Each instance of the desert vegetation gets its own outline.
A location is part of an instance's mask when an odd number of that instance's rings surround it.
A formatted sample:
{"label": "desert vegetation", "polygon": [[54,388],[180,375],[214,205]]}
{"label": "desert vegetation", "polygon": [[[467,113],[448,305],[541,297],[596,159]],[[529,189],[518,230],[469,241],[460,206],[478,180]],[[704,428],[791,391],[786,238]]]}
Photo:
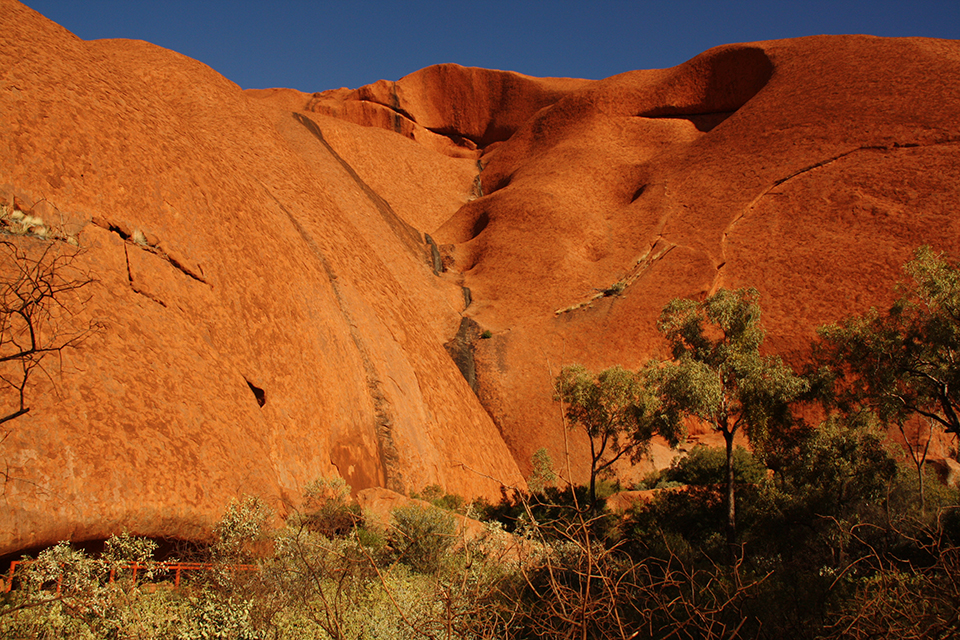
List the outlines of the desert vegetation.
{"label": "desert vegetation", "polygon": [[[891,309],[867,313],[821,329],[811,365],[801,372],[764,350],[759,298],[755,290],[721,291],[701,301],[674,301],[664,309],[659,325],[671,356],[632,371],[616,366],[595,374],[578,364],[562,369],[553,389],[569,428],[583,430],[591,442],[591,482],[577,487],[542,449],[533,457],[529,491],[505,487],[500,503],[468,502],[431,485],[382,523],[359,511],[341,479],[319,479],[280,527],[264,502],[251,496],[227,506],[210,545],[191,558],[209,567],[172,584],[167,566],[152,560],[153,542],[124,534],[107,541],[103,554],[94,557],[63,542],[21,566],[0,607],[0,636],[20,638],[687,638],[951,638],[960,634],[960,496],[925,464],[934,436],[955,437],[960,326],[960,268],[923,247],[906,266],[908,278]],[[722,435],[724,447],[699,446],[633,488],[651,490],[626,513],[611,513],[603,498],[617,489],[613,470],[628,458],[641,456],[655,433],[679,443],[691,421]],[[750,449],[734,444],[736,434],[744,433]],[[482,523],[467,528],[463,517]]]}

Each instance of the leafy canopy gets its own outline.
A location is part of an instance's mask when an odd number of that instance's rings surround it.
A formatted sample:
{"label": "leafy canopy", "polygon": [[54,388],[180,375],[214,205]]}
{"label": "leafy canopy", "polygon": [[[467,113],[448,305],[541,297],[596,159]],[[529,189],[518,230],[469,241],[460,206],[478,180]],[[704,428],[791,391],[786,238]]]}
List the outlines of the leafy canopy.
{"label": "leafy canopy", "polygon": [[642,378],[618,365],[595,374],[578,363],[564,368],[556,380],[555,397],[566,404],[566,415],[572,426],[581,426],[590,438],[600,440],[601,444],[617,451],[625,447],[645,444],[652,434],[649,405],[655,398],[644,388]]}
{"label": "leafy canopy", "polygon": [[572,428],[581,427],[590,439],[591,456],[590,501],[595,502],[596,478],[626,455],[637,461],[645,452],[654,432],[656,411],[660,400],[647,384],[644,377],[616,365],[596,374],[579,364],[563,367],[555,382],[555,399],[563,402],[566,406],[565,414]]}
{"label": "leafy canopy", "polygon": [[789,403],[806,390],[806,383],[777,357],[761,355],[760,349],[765,333],[760,324],[759,294],[755,289],[722,290],[702,301],[675,299],[665,307],[657,326],[668,342],[674,360],[655,367],[655,376],[659,381],[663,403],[663,431],[678,439],[682,432],[682,422],[685,416],[695,417],[731,437],[743,426],[755,447],[763,444],[772,420],[786,421],[789,417]]}
{"label": "leafy canopy", "polygon": [[826,358],[837,372],[840,382],[838,396],[841,402],[868,404],[883,422],[902,424],[916,413],[942,426],[947,433],[960,434],[960,269],[924,245],[903,268],[913,282],[899,285],[901,296],[884,314],[874,309],[819,330]]}

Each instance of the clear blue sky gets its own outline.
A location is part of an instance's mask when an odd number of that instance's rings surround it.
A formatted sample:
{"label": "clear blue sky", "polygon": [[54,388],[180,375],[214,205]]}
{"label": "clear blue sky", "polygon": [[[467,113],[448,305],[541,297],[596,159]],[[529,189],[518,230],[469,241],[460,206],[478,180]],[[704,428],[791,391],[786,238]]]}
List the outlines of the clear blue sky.
{"label": "clear blue sky", "polygon": [[884,36],[919,36],[960,39],[960,0],[921,0],[695,1],[691,0],[475,1],[287,0],[25,0],[26,4],[85,39],[114,38],[143,39],[202,61],[244,88],[290,87],[309,92],[342,87],[355,88],[382,78],[395,80],[425,66],[445,62],[516,71],[530,75],[602,78],[628,70],[671,67],[719,44],[822,34],[862,33]]}

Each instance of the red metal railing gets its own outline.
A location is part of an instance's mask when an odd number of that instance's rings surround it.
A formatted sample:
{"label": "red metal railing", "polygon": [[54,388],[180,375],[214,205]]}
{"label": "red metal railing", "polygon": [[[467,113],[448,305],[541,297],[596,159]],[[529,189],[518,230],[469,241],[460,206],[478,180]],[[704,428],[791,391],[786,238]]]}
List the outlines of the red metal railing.
{"label": "red metal railing", "polygon": [[[200,571],[211,571],[215,566],[211,563],[169,562],[142,563],[132,562],[120,564],[109,571],[108,581],[112,583],[115,579],[115,573],[117,568],[132,570],[132,579],[136,583],[138,571],[149,569],[159,569],[165,572],[172,572],[174,588],[179,588],[183,572]],[[3,591],[8,593],[12,588],[17,568],[31,563],[33,561],[26,561],[18,560],[11,563],[10,569]],[[220,565],[230,571],[253,571],[258,570],[258,565],[242,564]],[[63,576],[61,575],[57,582],[56,593],[60,594]]]}

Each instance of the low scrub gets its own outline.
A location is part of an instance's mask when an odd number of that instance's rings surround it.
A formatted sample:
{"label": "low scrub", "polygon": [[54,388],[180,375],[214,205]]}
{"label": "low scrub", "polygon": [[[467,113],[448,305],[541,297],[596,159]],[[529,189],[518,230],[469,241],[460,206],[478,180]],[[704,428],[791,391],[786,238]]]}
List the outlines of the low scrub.
{"label": "low scrub", "polygon": [[[911,468],[896,465],[868,430],[854,432],[827,425],[795,449],[791,462],[775,474],[759,473],[756,459],[742,453],[737,501],[740,543],[731,562],[725,541],[722,484],[716,481],[720,458],[704,448],[666,472],[690,483],[683,488],[661,493],[624,516],[609,515],[588,503],[588,488],[549,487],[536,494],[508,492],[509,499],[488,509],[487,535],[468,539],[458,532],[454,513],[435,506],[410,505],[395,510],[390,524],[379,528],[357,515],[343,483],[325,480],[309,487],[301,508],[279,528],[271,528],[274,516],[262,501],[249,497],[228,506],[206,555],[212,570],[184,575],[177,589],[152,556],[155,544],[126,534],[109,540],[103,554],[95,558],[62,542],[19,570],[17,584],[0,605],[0,638],[307,638],[311,639],[412,638],[644,638],[788,638],[952,637],[960,633],[955,613],[960,607],[960,507],[956,491],[942,487],[930,493],[926,512],[919,509]],[[140,567],[136,581],[130,563]]]}

